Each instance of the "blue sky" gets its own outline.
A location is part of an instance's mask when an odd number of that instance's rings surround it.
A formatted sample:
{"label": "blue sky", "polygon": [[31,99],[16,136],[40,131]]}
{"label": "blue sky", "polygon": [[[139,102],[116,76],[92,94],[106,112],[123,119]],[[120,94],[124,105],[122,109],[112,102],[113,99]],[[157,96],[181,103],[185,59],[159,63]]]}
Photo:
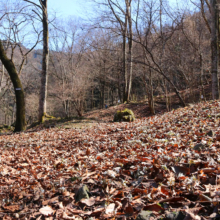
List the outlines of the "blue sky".
{"label": "blue sky", "polygon": [[[90,3],[89,5],[89,0],[61,0],[63,1],[57,0],[48,0],[48,8],[51,10],[56,11],[57,14],[61,16],[61,15],[68,16],[66,17],[74,15],[78,17],[84,17],[88,15],[88,13],[92,12],[92,9]],[[181,4],[181,2],[185,4],[189,0],[167,0],[169,1],[171,6],[177,5],[176,4],[176,3]]]}
{"label": "blue sky", "polygon": [[63,1],[55,0],[48,0],[48,7],[49,9],[55,11],[58,15],[70,16],[74,15],[78,17],[83,16],[84,16],[85,11],[88,11],[88,7],[87,6],[86,0],[61,0]]}

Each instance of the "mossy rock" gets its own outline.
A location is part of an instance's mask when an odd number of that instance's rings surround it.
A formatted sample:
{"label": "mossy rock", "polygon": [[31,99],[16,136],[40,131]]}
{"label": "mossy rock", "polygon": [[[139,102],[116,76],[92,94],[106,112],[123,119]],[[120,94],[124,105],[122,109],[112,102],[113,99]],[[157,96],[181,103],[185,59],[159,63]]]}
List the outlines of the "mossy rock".
{"label": "mossy rock", "polygon": [[114,122],[120,122],[122,121],[127,122],[131,122],[135,120],[135,117],[133,111],[129,109],[125,109],[122,111],[117,111],[114,116]]}
{"label": "mossy rock", "polygon": [[87,186],[88,185],[84,185],[82,186],[78,189],[78,190],[75,195],[75,202],[78,202],[82,199],[89,199],[89,190]]}

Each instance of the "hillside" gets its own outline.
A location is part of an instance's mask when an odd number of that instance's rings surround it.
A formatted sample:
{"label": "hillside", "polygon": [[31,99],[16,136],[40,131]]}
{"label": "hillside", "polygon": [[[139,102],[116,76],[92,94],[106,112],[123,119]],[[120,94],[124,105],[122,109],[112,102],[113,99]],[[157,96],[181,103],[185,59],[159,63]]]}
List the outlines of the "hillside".
{"label": "hillside", "polygon": [[91,126],[62,126],[21,133],[0,136],[0,143],[1,149],[0,156],[1,195],[0,219],[11,219],[124,219],[204,219],[219,218],[219,208],[220,182],[219,178],[220,162],[219,154],[220,150],[220,101],[211,101],[189,106],[151,117],[137,118],[135,122],[129,123],[109,123],[111,107],[102,113],[108,116],[103,122],[93,122]]}

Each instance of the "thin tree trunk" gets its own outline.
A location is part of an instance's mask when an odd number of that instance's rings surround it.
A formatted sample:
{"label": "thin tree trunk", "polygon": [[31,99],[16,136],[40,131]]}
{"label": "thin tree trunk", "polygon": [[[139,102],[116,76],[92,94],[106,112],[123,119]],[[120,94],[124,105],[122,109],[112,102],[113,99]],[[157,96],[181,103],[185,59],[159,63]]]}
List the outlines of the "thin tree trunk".
{"label": "thin tree trunk", "polygon": [[102,89],[101,94],[101,108],[104,108],[105,96],[105,85],[103,85],[101,91]]}
{"label": "thin tree trunk", "polygon": [[111,104],[113,107],[114,103],[114,91],[115,90],[111,89]]}
{"label": "thin tree trunk", "polygon": [[200,53],[200,81],[202,92],[203,99],[206,100],[204,88],[204,84],[203,86],[204,82],[203,80],[204,76],[203,71],[204,71],[203,62],[203,55],[204,54]]}
{"label": "thin tree trunk", "polygon": [[148,97],[149,101],[149,105],[151,114],[154,115],[155,115],[154,99],[153,94],[153,85],[152,74],[152,70],[150,70],[149,85],[150,90],[149,93]]}
{"label": "thin tree trunk", "polygon": [[125,22],[125,26],[123,32],[123,48],[122,46],[123,54],[123,58],[122,56],[123,62],[123,71],[122,69],[124,76],[124,87],[123,102],[126,102],[127,101],[128,85],[128,79],[127,64],[127,57],[126,50],[127,46],[126,42],[127,26],[127,17],[126,15]]}
{"label": "thin tree trunk", "polygon": [[169,102],[168,89],[167,90],[166,80],[164,79],[162,79],[162,84],[164,88],[165,99],[166,105],[166,110],[169,111],[170,111],[170,108],[169,105],[170,107]]}
{"label": "thin tree trunk", "polygon": [[93,110],[94,105],[93,101],[94,103],[94,97],[93,99],[94,95],[94,90],[92,88],[91,101],[91,110]]}
{"label": "thin tree trunk", "polygon": [[2,74],[0,82],[0,93],[2,89],[3,78],[4,80],[5,69],[3,64],[2,66]]}
{"label": "thin tree trunk", "polygon": [[3,64],[8,72],[9,75],[13,85],[16,99],[16,119],[15,128],[14,132],[18,132],[23,131],[26,129],[25,112],[25,101],[23,87],[14,64],[7,56],[3,47],[1,40],[0,41],[0,58]]}
{"label": "thin tree trunk", "polygon": [[[122,98],[121,91],[121,87],[120,76],[118,73],[118,98],[120,101],[121,103]],[[118,100],[117,99],[117,104],[119,104]]]}
{"label": "thin tree trunk", "polygon": [[42,65],[41,84],[40,94],[39,105],[39,121],[42,122],[44,121],[46,114],[46,106],[47,90],[48,72],[49,54],[49,36],[48,23],[47,4],[47,0],[41,1],[43,0],[40,0],[42,5],[43,5],[42,11],[43,15],[42,23],[43,25],[43,54]]}
{"label": "thin tree trunk", "polygon": [[128,44],[129,52],[128,50],[129,60],[129,77],[128,88],[127,97],[127,101],[129,101],[130,97],[131,90],[132,84],[132,80],[133,64],[133,50],[132,52],[133,46],[133,34],[132,25],[131,8],[131,0],[127,0],[126,2],[127,6],[126,8],[127,8],[128,19],[129,31],[128,38],[128,42],[129,46]]}

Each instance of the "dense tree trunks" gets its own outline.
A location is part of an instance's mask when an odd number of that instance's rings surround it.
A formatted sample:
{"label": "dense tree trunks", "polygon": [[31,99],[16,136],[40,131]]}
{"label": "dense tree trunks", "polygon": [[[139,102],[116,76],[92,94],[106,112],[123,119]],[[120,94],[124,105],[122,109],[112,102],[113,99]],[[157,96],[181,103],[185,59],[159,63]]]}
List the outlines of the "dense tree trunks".
{"label": "dense tree trunks", "polygon": [[78,115],[78,117],[82,117],[83,115],[83,102],[81,100],[77,100],[73,102],[73,103],[75,107],[75,109]]}
{"label": "dense tree trunks", "polygon": [[49,54],[49,36],[48,23],[47,4],[47,0],[41,1],[43,0],[40,0],[42,5],[42,10],[43,16],[42,20],[43,26],[43,53],[42,64],[41,83],[40,95],[39,104],[39,121],[42,122],[43,122],[46,115],[46,106],[47,90],[48,72]]}
{"label": "dense tree trunks", "polygon": [[15,93],[16,101],[16,119],[15,128],[14,132],[18,132],[23,131],[26,129],[25,112],[25,101],[23,87],[14,64],[12,61],[13,60],[8,59],[1,41],[0,42],[0,58],[9,75],[13,85]]}
{"label": "dense tree trunks", "polygon": [[218,22],[218,15],[217,4],[217,0],[211,0],[211,6],[212,10],[211,11],[212,15],[211,34],[211,53],[212,51],[211,60],[211,64],[212,82],[212,98],[214,99],[218,99],[219,97],[219,91],[218,66]]}

